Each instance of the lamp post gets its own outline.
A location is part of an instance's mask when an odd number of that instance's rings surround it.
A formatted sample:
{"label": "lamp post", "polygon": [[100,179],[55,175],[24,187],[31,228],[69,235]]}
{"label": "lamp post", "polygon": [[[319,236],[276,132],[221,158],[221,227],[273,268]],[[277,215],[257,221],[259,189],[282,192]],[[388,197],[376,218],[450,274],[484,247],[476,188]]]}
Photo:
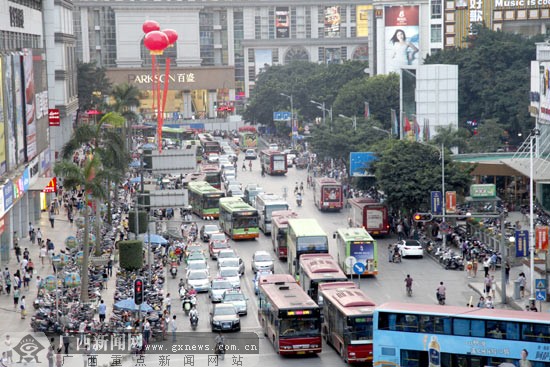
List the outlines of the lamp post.
{"label": "lamp post", "polygon": [[323,111],[323,124],[327,123],[326,122],[326,112],[330,113],[329,114],[330,124],[330,130],[332,131],[333,114],[332,106],[330,109],[326,109],[325,104],[325,102],[322,102],[322,103],[312,100],[309,101],[317,106],[317,108]]}
{"label": "lamp post", "polygon": [[357,124],[357,120],[356,116],[350,117],[346,116],[342,114],[339,114],[339,117],[352,121],[354,130],[356,130]]}
{"label": "lamp post", "polygon": [[391,139],[392,135],[391,131],[386,130],[375,126],[370,126],[370,128],[371,128],[378,131],[383,132],[388,134]]}
{"label": "lamp post", "polygon": [[540,130],[538,128],[534,128],[529,138],[530,140],[530,188],[529,193],[530,215],[529,243],[530,261],[530,290],[531,298],[534,299],[535,297],[534,260],[535,253],[534,218],[534,151],[534,146],[535,142],[540,134]]}
{"label": "lamp post", "polygon": [[294,122],[293,95],[288,95],[284,93],[280,93],[280,95],[285,97],[289,98],[290,102],[290,106],[291,112],[290,120],[291,130],[293,135],[292,142],[293,147],[295,143],[294,136]]}

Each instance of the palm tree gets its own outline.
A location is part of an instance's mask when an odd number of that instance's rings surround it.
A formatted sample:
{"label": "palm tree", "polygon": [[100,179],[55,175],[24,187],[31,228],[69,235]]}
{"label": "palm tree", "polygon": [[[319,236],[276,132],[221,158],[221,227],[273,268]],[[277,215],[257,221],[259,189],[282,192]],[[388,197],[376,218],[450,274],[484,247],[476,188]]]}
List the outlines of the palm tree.
{"label": "palm tree", "polygon": [[[63,177],[64,188],[71,189],[84,188],[85,195],[90,195],[95,198],[106,198],[105,173],[101,168],[101,162],[98,155],[94,155],[87,158],[83,168],[69,160],[64,160],[55,164],[54,171],[56,175]],[[83,258],[81,276],[81,301],[86,303],[89,299],[88,291],[89,285],[88,273],[89,255],[89,238],[90,216],[87,199],[85,201],[84,212],[84,231],[82,243],[83,251]]]}
{"label": "palm tree", "polygon": [[[120,84],[114,86],[111,92],[111,96],[114,101],[110,106],[113,111],[118,113],[126,119],[126,123],[123,124],[123,136],[125,143],[128,137],[127,129],[130,129],[133,121],[137,120],[137,115],[134,111],[134,109],[140,106],[140,101],[139,97],[140,93],[139,89],[133,85],[126,83]],[[129,149],[130,145],[129,143],[126,148]]]}

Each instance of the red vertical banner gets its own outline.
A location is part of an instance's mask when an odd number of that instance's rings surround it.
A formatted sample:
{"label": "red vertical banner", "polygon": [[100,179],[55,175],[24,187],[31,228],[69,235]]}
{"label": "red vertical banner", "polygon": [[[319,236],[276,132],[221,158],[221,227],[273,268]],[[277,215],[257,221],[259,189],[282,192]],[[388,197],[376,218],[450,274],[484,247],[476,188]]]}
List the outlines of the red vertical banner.
{"label": "red vertical banner", "polygon": [[548,249],[548,239],[549,227],[547,226],[537,226],[535,232],[535,237],[536,249],[538,250],[547,251]]}
{"label": "red vertical banner", "polygon": [[446,212],[448,213],[452,213],[456,212],[457,199],[456,198],[456,192],[454,191],[448,191],[445,193],[446,197],[445,196]]}

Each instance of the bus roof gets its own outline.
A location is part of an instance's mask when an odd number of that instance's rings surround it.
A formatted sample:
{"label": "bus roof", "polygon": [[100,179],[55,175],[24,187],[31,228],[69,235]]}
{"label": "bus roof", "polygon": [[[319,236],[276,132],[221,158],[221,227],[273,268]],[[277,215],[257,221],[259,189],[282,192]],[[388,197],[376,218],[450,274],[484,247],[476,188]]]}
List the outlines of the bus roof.
{"label": "bus roof", "polygon": [[289,227],[292,227],[293,231],[297,237],[310,236],[327,236],[323,229],[315,219],[307,218],[301,218],[303,219],[297,218],[299,219],[289,219],[288,222]]}
{"label": "bus roof", "polygon": [[326,280],[331,280],[335,279],[342,280],[347,280],[347,276],[343,272],[338,264],[330,254],[326,253],[315,253],[313,254],[302,254],[299,259],[300,265],[304,270],[308,277],[313,280],[317,280],[321,279]]}
{"label": "bus roof", "polygon": [[375,241],[371,236],[364,228],[361,227],[357,228],[341,228],[336,231],[344,241]]}
{"label": "bus roof", "polygon": [[358,286],[355,282],[351,281],[341,281],[339,282],[328,282],[320,283],[318,286],[319,291],[331,289],[354,289],[358,288]]}
{"label": "bus roof", "polygon": [[335,179],[333,178],[323,177],[319,177],[317,178],[316,179],[316,183],[323,185],[341,185],[341,183]]}
{"label": "bus roof", "polygon": [[272,218],[275,219],[275,217],[278,217],[282,219],[294,219],[298,217],[298,213],[292,210],[278,210],[272,212]]}
{"label": "bus roof", "polygon": [[483,319],[492,319],[496,320],[503,319],[514,321],[542,322],[546,323],[550,322],[550,314],[541,312],[530,312],[502,309],[475,308],[458,306],[445,306],[425,304],[418,304],[394,302],[388,302],[377,307],[377,311],[431,315],[439,315]]}
{"label": "bus roof", "polygon": [[361,208],[368,205],[384,205],[384,204],[372,198],[361,197],[359,198],[355,198],[349,199],[349,204]]}
{"label": "bus roof", "polygon": [[343,313],[347,316],[370,315],[375,311],[376,304],[360,289],[349,288],[345,289],[340,288],[338,289],[324,289],[321,291],[324,301],[325,302],[329,302],[334,305]]}
{"label": "bus roof", "polygon": [[218,164],[202,164],[199,166],[201,172],[210,171],[221,171],[221,170]]}
{"label": "bus roof", "polygon": [[216,193],[217,194],[222,194],[224,193],[220,190],[215,188],[209,183],[205,181],[191,181],[193,182],[189,182],[189,187],[188,185],[189,190],[202,194]]}
{"label": "bus roof", "polygon": [[[317,304],[309,297],[295,280],[289,275],[286,281],[278,282],[274,282],[269,280],[272,276],[268,274],[267,276],[260,278],[260,282],[259,286],[261,291],[268,297],[275,308],[279,310],[284,309],[316,308],[318,308]],[[263,281],[265,278],[267,281]]]}
{"label": "bus roof", "polygon": [[260,154],[271,156],[272,155],[286,155],[286,153],[279,151],[266,149],[261,151],[260,150]]}
{"label": "bus roof", "polygon": [[264,275],[260,276],[259,283],[262,284],[283,283],[289,283],[296,282],[295,278],[293,277],[289,274],[266,274],[268,275]]}
{"label": "bus roof", "polygon": [[289,204],[282,197],[276,194],[270,193],[266,193],[262,192],[256,196],[256,202],[261,201],[262,201],[267,204]]}
{"label": "bus roof", "polygon": [[252,211],[257,212],[257,210],[248,204],[244,202],[241,198],[237,197],[223,197],[225,198],[220,198],[220,207],[224,206],[223,207],[229,210],[236,211]]}

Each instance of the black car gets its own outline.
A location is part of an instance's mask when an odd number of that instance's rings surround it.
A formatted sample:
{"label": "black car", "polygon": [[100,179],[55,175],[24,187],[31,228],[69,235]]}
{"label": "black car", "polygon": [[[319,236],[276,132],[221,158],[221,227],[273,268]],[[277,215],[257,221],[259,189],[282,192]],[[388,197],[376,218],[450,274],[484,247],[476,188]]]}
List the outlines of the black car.
{"label": "black car", "polygon": [[207,242],[210,240],[210,236],[212,233],[216,233],[220,232],[220,228],[215,224],[206,224],[200,227],[199,234],[200,238],[205,242]]}
{"label": "black car", "polygon": [[240,331],[241,327],[240,322],[240,318],[234,305],[229,303],[222,303],[218,304],[214,304],[210,315],[211,329],[214,333],[214,331]]}

